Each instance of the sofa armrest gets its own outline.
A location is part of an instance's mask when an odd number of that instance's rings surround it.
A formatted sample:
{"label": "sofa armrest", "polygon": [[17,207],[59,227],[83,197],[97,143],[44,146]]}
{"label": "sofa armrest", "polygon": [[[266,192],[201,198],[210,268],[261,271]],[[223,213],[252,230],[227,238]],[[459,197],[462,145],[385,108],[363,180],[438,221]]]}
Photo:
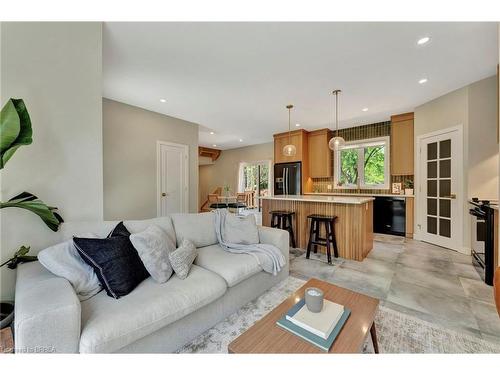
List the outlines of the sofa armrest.
{"label": "sofa armrest", "polygon": [[288,264],[289,260],[289,234],[287,231],[275,228],[266,227],[262,226],[258,226],[258,228],[260,243],[271,244],[279,248],[284,256],[287,264]]}
{"label": "sofa armrest", "polygon": [[81,322],[81,307],[80,302],[72,286],[66,279],[58,277],[49,272],[38,262],[19,265],[17,272],[15,303],[15,348],[16,352],[52,353],[56,352],[67,353],[76,353],[79,349]]}

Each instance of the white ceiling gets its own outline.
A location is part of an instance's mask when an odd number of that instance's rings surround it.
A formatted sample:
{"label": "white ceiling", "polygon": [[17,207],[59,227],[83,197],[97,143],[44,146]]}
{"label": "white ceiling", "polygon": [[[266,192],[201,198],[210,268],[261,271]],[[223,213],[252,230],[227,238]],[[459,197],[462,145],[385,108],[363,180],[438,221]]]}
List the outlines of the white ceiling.
{"label": "white ceiling", "polygon": [[[498,61],[497,23],[105,23],[103,56],[104,96],[116,100],[200,124],[200,145],[225,149],[272,141],[272,134],[286,130],[288,125],[287,104],[295,104],[292,114],[292,126],[299,122],[305,130],[332,126],[332,89],[342,89],[340,116],[342,128],[390,119],[390,115],[413,110],[416,106],[475,81],[495,74]],[[431,42],[423,46],[415,44],[421,36],[431,36]],[[421,86],[417,81],[425,76],[429,81]]]}

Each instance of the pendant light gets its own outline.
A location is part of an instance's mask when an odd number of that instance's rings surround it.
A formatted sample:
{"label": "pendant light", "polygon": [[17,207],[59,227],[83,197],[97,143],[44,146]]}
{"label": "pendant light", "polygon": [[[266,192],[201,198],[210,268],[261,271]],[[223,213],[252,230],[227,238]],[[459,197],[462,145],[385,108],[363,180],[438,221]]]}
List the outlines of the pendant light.
{"label": "pendant light", "polygon": [[335,97],[335,114],[336,132],[335,137],[332,138],[329,142],[329,148],[332,150],[337,150],[344,145],[345,145],[345,141],[344,138],[340,137],[339,134],[338,127],[339,111],[338,107],[339,101],[339,95],[342,91],[337,89],[332,92],[332,93]]}
{"label": "pendant light", "polygon": [[289,127],[288,134],[288,144],[283,147],[283,155],[286,156],[295,156],[296,154],[296,146],[291,143],[291,110],[294,106],[290,104],[285,107],[288,109],[289,124],[288,129]]}

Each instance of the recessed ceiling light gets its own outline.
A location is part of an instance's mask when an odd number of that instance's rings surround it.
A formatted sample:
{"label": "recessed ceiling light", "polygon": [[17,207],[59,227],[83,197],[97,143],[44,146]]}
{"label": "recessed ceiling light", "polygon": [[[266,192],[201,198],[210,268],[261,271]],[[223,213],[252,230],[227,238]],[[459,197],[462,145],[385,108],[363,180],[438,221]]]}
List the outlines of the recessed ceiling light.
{"label": "recessed ceiling light", "polygon": [[428,80],[427,78],[423,78],[419,80],[418,83],[421,84],[425,84]]}
{"label": "recessed ceiling light", "polygon": [[363,112],[367,112],[368,111],[368,107],[367,109],[366,107],[362,109]]}
{"label": "recessed ceiling light", "polygon": [[217,147],[217,145],[215,144],[212,145],[213,147]]}
{"label": "recessed ceiling light", "polygon": [[243,142],[243,139],[239,139],[239,142]]}
{"label": "recessed ceiling light", "polygon": [[420,38],[417,42],[418,45],[423,45],[429,42],[430,41],[430,37],[424,37]]}
{"label": "recessed ceiling light", "polygon": [[301,125],[298,123],[295,124],[296,127],[300,127]]}
{"label": "recessed ceiling light", "polygon": [[160,99],[160,102],[165,103],[166,101],[166,99]]}
{"label": "recessed ceiling light", "polygon": [[212,135],[216,134],[212,131],[209,133]]}

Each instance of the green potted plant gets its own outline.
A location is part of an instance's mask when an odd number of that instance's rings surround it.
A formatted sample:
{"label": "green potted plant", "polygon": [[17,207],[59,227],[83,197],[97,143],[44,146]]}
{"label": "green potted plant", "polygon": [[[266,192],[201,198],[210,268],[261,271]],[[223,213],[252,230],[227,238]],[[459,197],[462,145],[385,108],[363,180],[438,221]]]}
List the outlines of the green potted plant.
{"label": "green potted plant", "polygon": [[405,190],[405,195],[413,195],[414,193],[414,184],[413,180],[407,179],[404,184]]}
{"label": "green potted plant", "polygon": [[[19,147],[32,144],[32,129],[30,117],[23,100],[10,98],[0,112],[0,170],[2,170]],[[62,217],[56,212],[57,208],[47,205],[41,200],[33,194],[28,192],[23,192],[5,202],[0,202],[0,209],[11,208],[18,208],[27,210],[39,216],[46,225],[53,231],[57,231],[60,225],[63,221]],[[21,246],[13,255],[11,258],[1,263],[0,267],[6,266],[10,269],[15,269],[17,265],[26,262],[35,261],[38,257],[28,255],[30,248],[29,246]],[[3,328],[11,323],[13,315],[13,303],[8,301],[1,301],[1,306],[0,327]]]}

